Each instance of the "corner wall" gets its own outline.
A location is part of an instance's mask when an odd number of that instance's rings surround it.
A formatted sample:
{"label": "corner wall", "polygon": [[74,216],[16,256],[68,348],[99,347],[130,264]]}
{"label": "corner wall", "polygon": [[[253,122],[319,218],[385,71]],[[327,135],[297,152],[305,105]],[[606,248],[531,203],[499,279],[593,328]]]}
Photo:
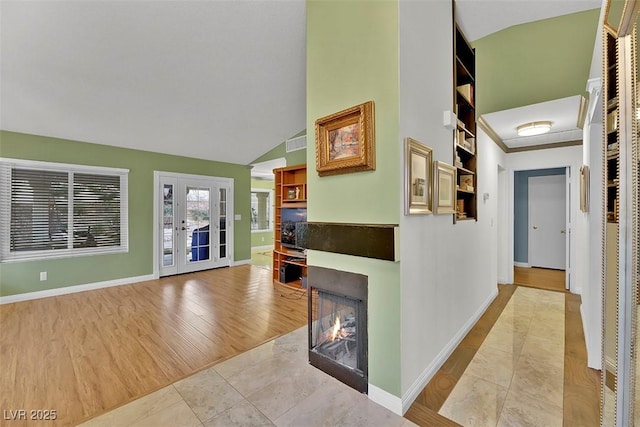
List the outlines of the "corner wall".
{"label": "corner wall", "polygon": [[[315,1],[307,1],[307,115],[308,213],[308,221],[383,224],[398,224],[401,197],[399,193],[398,96],[398,5],[396,1],[365,2]],[[368,295],[369,383],[384,396],[397,401],[401,395],[400,336],[400,268],[398,263],[315,251],[308,251],[308,264],[368,275]],[[315,120],[372,99],[375,105],[376,170],[342,175],[319,177],[315,170]]]}
{"label": "corner wall", "polygon": [[[458,343],[497,294],[497,263],[498,165],[504,165],[504,153],[481,131],[477,136],[478,154],[478,194],[489,193],[489,199],[484,203],[481,195],[478,199],[478,221],[466,221],[453,224],[453,215],[403,216],[401,203],[397,208],[400,216],[402,336],[402,402],[405,411]],[[453,81],[452,8],[450,0],[419,2],[400,0],[400,133],[396,143],[401,153],[405,136],[413,138],[433,148],[433,158],[453,165],[453,133],[443,127],[443,111],[453,109]],[[400,160],[401,173],[396,192],[403,194],[402,173],[404,166]]]}

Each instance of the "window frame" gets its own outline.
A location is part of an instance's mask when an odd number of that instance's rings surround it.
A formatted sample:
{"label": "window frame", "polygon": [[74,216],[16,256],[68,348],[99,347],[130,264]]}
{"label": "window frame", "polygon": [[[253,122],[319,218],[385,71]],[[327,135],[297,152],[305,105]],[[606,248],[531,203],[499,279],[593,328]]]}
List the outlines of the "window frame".
{"label": "window frame", "polygon": [[[270,211],[270,216],[268,219],[268,228],[264,229],[256,229],[258,230],[250,229],[251,233],[268,233],[274,231],[274,223],[275,221],[274,216],[275,210],[274,195],[274,191],[269,189],[257,188],[251,188],[250,195],[254,193],[269,193],[269,199],[268,203]],[[251,217],[250,219],[250,228],[251,226]]]}
{"label": "window frame", "polygon": [[[75,257],[91,255],[99,255],[129,252],[128,201],[128,179],[129,169],[82,165],[20,159],[6,158],[0,157],[0,237],[2,237],[0,244],[0,263]],[[75,173],[84,174],[118,176],[120,181],[120,246],[80,248],[52,249],[12,252],[10,247],[11,219],[11,202],[12,190],[11,173],[14,168],[41,171],[67,173],[70,180]],[[69,180],[69,190],[68,211],[73,219],[73,186]],[[70,223],[74,222],[70,218]]]}

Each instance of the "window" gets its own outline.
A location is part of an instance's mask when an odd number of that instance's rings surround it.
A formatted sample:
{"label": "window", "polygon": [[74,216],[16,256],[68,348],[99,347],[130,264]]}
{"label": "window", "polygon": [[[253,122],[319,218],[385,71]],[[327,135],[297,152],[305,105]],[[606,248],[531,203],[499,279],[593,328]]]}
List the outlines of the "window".
{"label": "window", "polygon": [[124,252],[128,250],[127,194],[128,170],[9,159],[0,159],[1,188],[0,203],[0,223],[2,240],[0,254],[1,261],[48,258],[86,254]]}
{"label": "window", "polygon": [[252,189],[251,194],[251,231],[268,231],[272,230],[272,220],[271,216],[272,208],[272,202],[271,191],[267,190],[256,190]]}

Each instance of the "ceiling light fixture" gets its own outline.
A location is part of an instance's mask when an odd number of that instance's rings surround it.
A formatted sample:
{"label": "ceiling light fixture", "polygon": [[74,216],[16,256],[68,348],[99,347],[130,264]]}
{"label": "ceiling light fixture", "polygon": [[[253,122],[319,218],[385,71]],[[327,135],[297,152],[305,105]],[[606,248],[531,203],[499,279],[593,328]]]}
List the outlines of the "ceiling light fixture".
{"label": "ceiling light fixture", "polygon": [[551,121],[538,121],[536,122],[532,122],[521,125],[516,128],[517,132],[519,136],[529,136],[540,135],[549,132],[551,127]]}

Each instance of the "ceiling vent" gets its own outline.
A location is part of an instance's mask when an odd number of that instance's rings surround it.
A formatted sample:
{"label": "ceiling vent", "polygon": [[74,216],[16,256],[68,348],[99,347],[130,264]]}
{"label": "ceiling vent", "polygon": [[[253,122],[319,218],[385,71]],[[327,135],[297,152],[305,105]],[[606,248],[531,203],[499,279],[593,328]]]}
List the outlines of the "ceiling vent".
{"label": "ceiling vent", "polygon": [[286,151],[287,153],[304,149],[306,149],[306,135],[286,140]]}

